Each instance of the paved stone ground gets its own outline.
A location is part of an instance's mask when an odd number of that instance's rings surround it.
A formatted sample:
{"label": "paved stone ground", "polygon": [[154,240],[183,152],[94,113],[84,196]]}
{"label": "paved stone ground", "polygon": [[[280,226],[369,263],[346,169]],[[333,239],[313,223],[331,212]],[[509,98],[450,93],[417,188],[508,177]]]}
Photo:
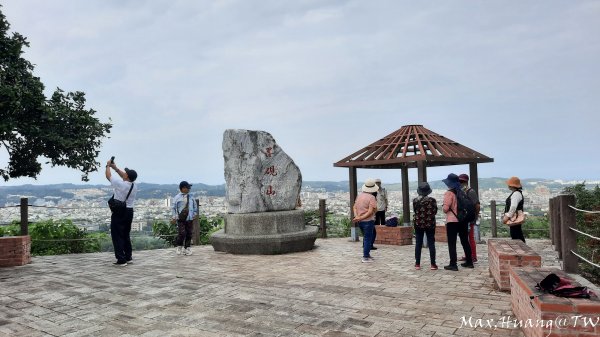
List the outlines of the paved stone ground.
{"label": "paved stone ground", "polygon": [[[461,269],[457,272],[422,270],[414,271],[414,246],[381,246],[374,252],[375,264],[360,263],[361,244],[343,239],[317,240],[317,248],[309,252],[275,256],[240,256],[214,252],[211,246],[196,247],[192,256],[176,256],[173,249],[134,252],[135,263],[126,267],[113,267],[113,254],[103,253],[37,257],[27,266],[0,269],[0,336],[321,336],[524,336],[519,329],[461,326],[461,317],[498,321],[512,314],[508,294],[493,290],[488,272],[487,245],[478,244],[479,262],[474,269]],[[544,265],[557,265],[556,258],[547,240],[528,240],[529,244],[541,253]],[[436,243],[440,268],[448,262],[447,244]],[[428,262],[428,249],[423,249],[423,259]]]}

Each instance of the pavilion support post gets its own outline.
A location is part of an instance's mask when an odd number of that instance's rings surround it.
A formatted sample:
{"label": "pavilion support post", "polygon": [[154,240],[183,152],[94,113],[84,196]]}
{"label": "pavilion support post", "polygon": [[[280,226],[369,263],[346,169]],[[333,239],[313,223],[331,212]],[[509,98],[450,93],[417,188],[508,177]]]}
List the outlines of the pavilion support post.
{"label": "pavilion support post", "polygon": [[410,226],[410,211],[409,192],[409,188],[408,167],[404,165],[401,169],[402,179],[402,189],[403,211],[403,226]]}
{"label": "pavilion support post", "polygon": [[481,195],[479,194],[478,183],[478,176],[477,163],[470,163],[469,166],[469,180],[470,187],[476,191],[477,195]]}
{"label": "pavilion support post", "polygon": [[422,161],[419,161],[418,163],[417,161],[418,178],[418,182],[427,182],[427,174],[426,167],[427,169],[426,162]]}
{"label": "pavilion support post", "polygon": [[[355,167],[349,167],[349,181],[350,187],[349,185],[350,199],[350,219],[352,220],[354,217],[353,208],[355,200],[357,196],[357,176]],[[356,223],[353,223],[351,230],[351,241],[359,241],[358,229]]]}

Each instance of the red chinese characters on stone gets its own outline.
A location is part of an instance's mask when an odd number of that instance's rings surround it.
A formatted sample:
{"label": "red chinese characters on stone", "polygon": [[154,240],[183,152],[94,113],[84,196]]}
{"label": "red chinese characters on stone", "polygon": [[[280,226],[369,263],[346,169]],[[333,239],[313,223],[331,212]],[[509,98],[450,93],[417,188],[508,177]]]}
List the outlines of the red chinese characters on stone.
{"label": "red chinese characters on stone", "polygon": [[266,154],[265,152],[266,157],[272,157],[273,148],[272,147],[268,147],[267,149],[266,147]]}
{"label": "red chinese characters on stone", "polygon": [[273,189],[271,185],[269,185],[266,191],[266,194],[269,195],[275,195],[276,193]]}
{"label": "red chinese characters on stone", "polygon": [[267,168],[264,174],[267,175],[276,176],[277,174],[277,173],[274,166],[271,166]]}

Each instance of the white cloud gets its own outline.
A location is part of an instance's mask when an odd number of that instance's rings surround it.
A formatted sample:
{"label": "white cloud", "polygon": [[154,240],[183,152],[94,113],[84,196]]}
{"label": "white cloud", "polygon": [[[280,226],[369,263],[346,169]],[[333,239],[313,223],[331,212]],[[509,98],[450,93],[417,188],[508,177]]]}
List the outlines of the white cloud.
{"label": "white cloud", "polygon": [[[7,2],[2,9],[13,29],[27,36],[32,45],[24,55],[36,65],[36,73],[49,89],[81,90],[87,93],[88,103],[104,119],[111,117],[115,125],[111,138],[105,141],[101,156],[117,155],[125,164],[136,167],[145,181],[159,183],[185,179],[215,184],[223,182],[221,143],[222,132],[227,128],[243,128],[269,131],[298,164],[306,180],[346,180],[347,170],[332,167],[332,163],[407,124],[420,124],[496,159],[494,163],[481,165],[481,175],[562,178],[590,178],[589,161],[598,164],[588,150],[600,140],[596,128],[600,119],[595,110],[599,104],[600,66],[596,61],[600,53],[600,7],[595,1],[506,3],[501,1],[416,3],[408,1],[87,1],[83,2],[24,0]],[[78,180],[79,173],[45,168],[39,183]],[[196,147],[175,146],[183,136],[187,136]],[[387,181],[400,181],[399,172],[383,172]],[[434,169],[431,178],[444,177],[451,168]],[[93,180],[103,182],[101,173]],[[177,162],[186,157],[185,166]]]}

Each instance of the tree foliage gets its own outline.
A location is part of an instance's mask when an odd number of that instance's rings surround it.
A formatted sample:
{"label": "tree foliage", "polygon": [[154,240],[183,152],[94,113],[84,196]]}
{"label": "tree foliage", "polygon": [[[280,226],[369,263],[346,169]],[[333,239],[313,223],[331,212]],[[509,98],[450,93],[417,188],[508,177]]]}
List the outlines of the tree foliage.
{"label": "tree foliage", "polygon": [[39,78],[33,75],[34,65],[22,57],[24,47],[30,47],[26,38],[16,32],[9,34],[10,25],[0,10],[0,146],[8,152],[9,160],[7,166],[0,169],[0,174],[5,181],[19,177],[37,177],[41,171],[40,157],[46,158],[52,166],[65,166],[79,170],[82,174],[82,180],[87,182],[89,173],[96,171],[99,164],[96,160],[102,140],[110,131],[112,124],[100,122],[95,116],[95,110],[85,108],[85,94],[79,91],[66,93],[58,87],[48,100],[44,94],[44,86]]}

